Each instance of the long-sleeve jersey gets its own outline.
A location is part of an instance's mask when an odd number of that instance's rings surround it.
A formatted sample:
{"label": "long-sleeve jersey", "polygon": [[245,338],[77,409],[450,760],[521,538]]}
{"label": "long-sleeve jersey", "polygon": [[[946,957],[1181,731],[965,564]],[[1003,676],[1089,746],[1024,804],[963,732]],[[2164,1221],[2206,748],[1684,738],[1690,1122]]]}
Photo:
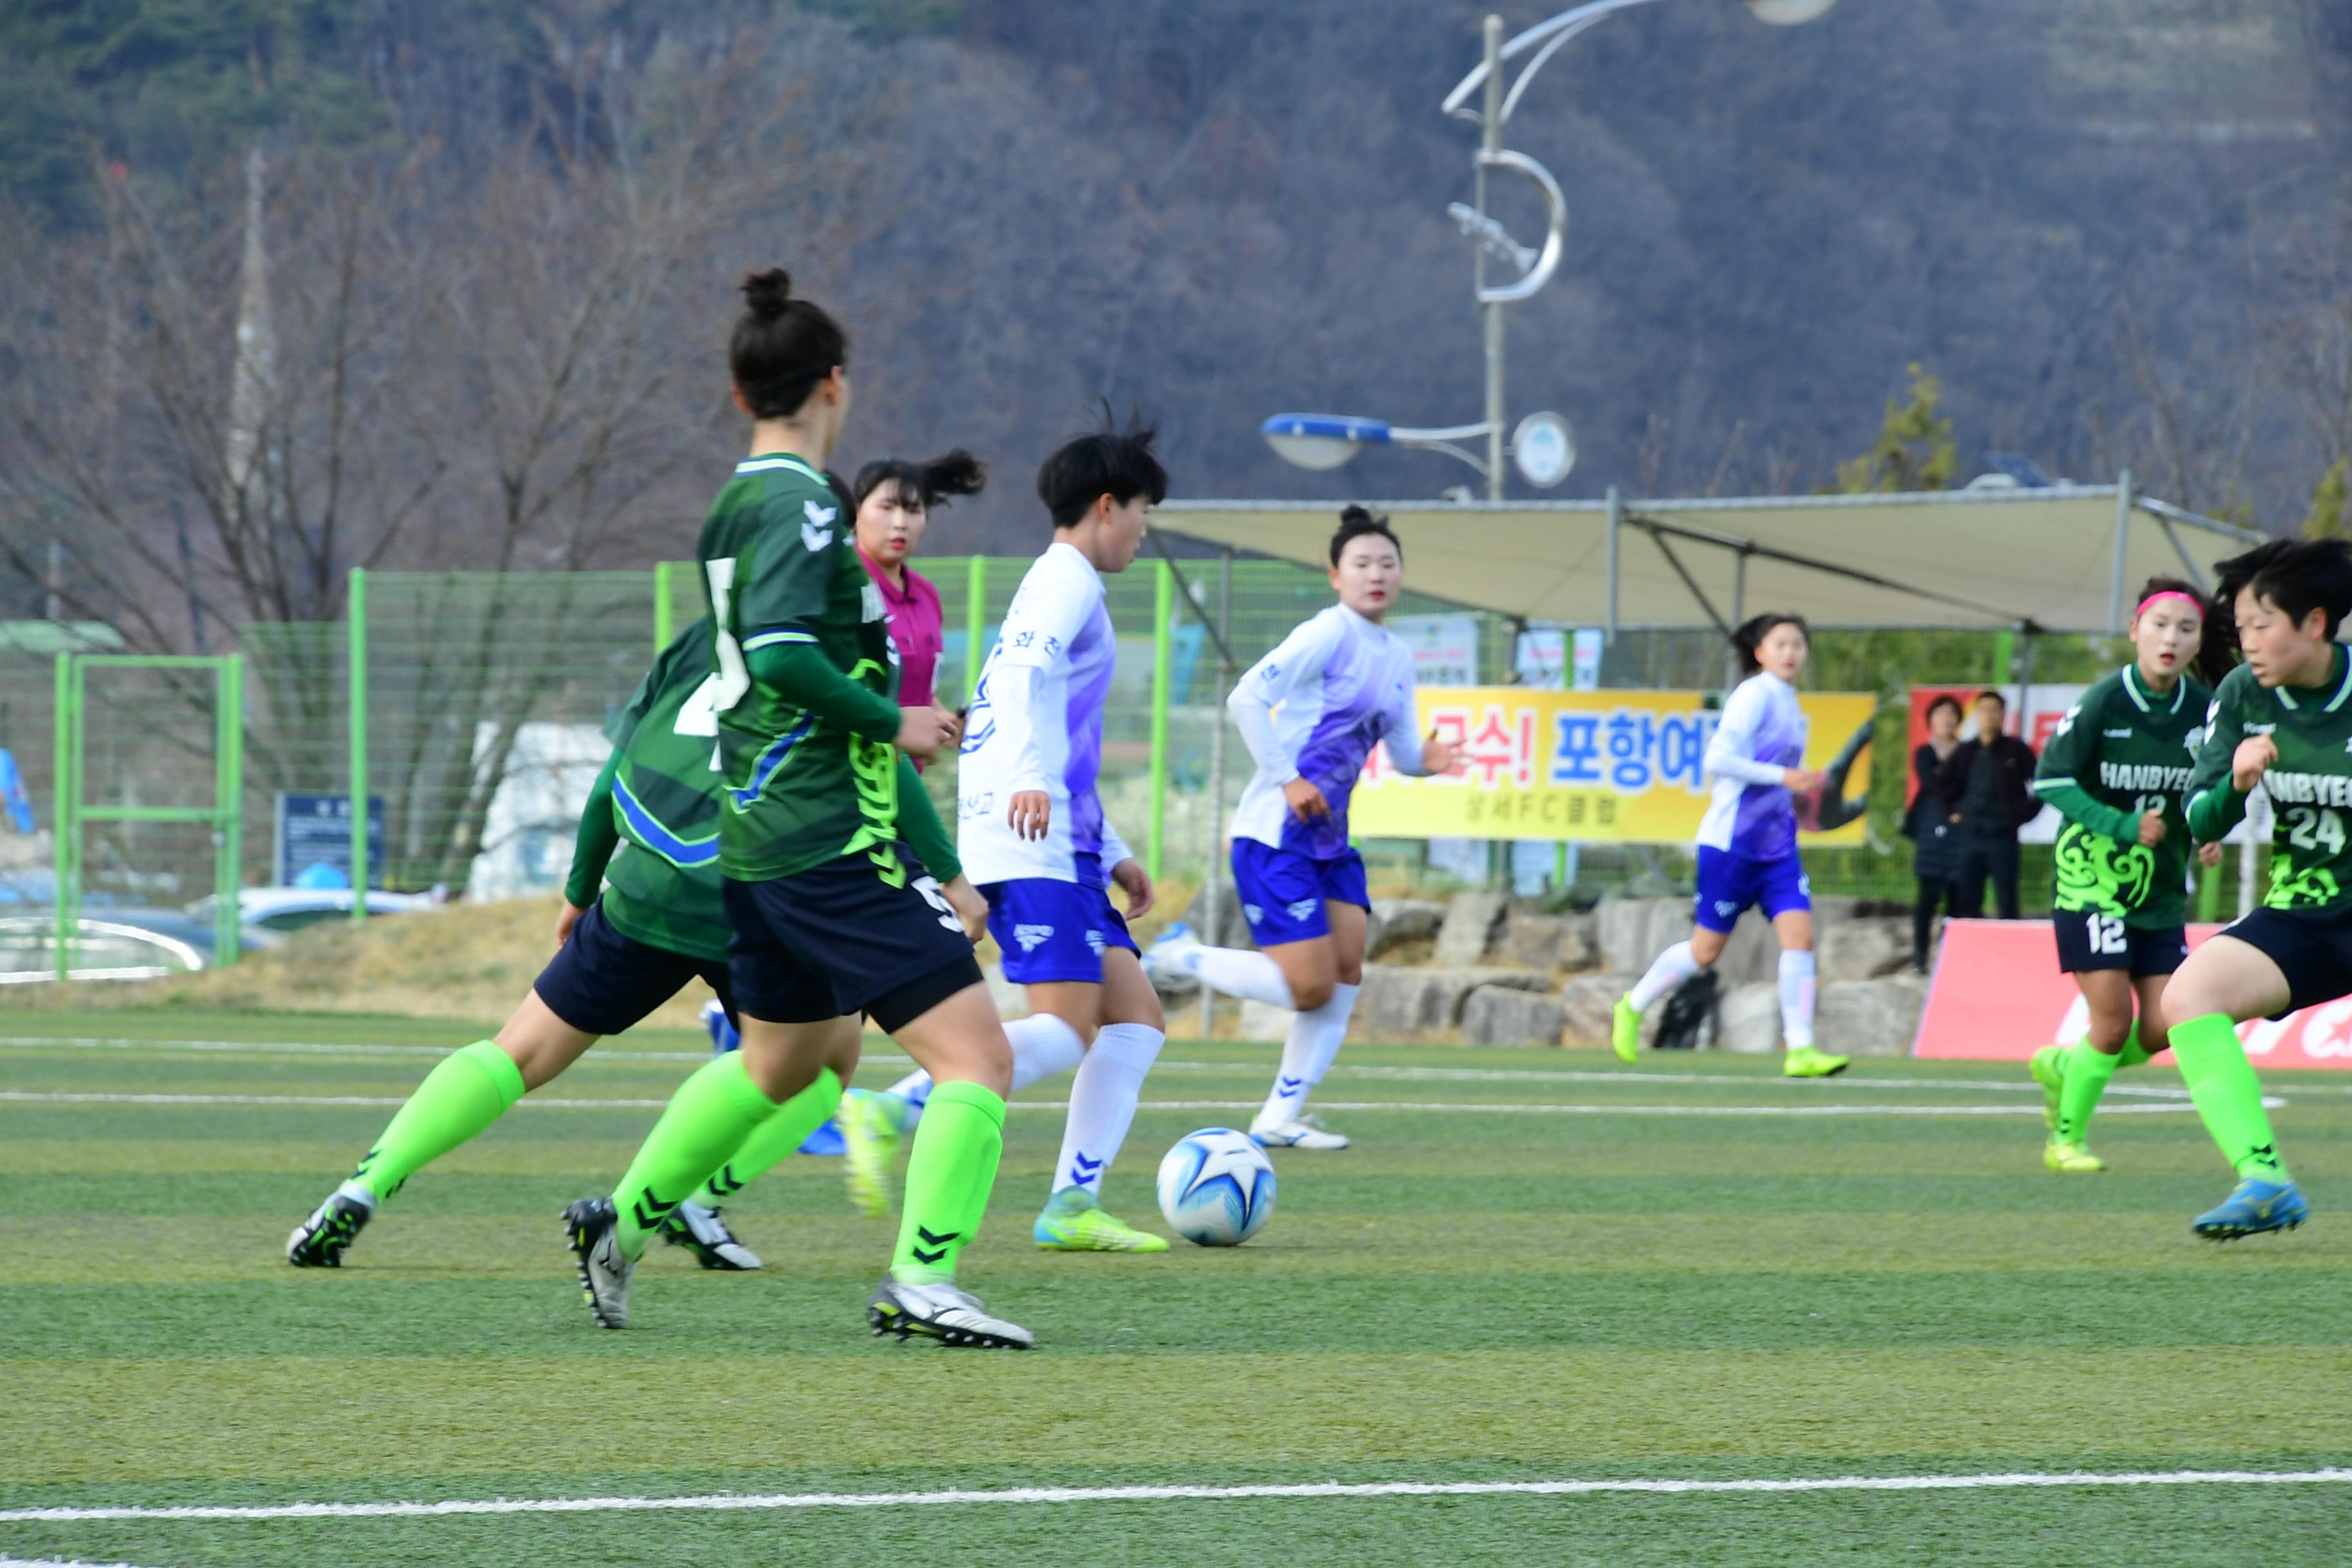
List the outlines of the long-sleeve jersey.
{"label": "long-sleeve jersey", "polygon": [[2229,673],[2216,689],[2189,786],[2186,818],[2198,842],[2218,842],[2243,817],[2247,795],[2235,790],[2231,769],[2236,748],[2252,735],[2270,734],[2278,756],[2261,781],[2275,809],[2271,878],[2264,902],[2275,909],[2329,911],[2352,904],[2352,655],[2335,647],[2330,676],[2317,688],[2264,688],[2243,665]]}
{"label": "long-sleeve jersey", "polygon": [[1705,754],[1704,771],[1714,779],[1712,797],[1698,831],[1696,844],[1756,859],[1774,859],[1795,852],[1796,821],[1792,799],[1781,780],[1785,770],[1801,765],[1809,727],[1791,684],[1769,672],[1760,671],[1743,681],[1729,696]]}
{"label": "long-sleeve jersey", "polygon": [[[1025,574],[986,662],[966,720],[959,784],[959,848],[968,878],[982,884],[1025,879],[1075,881],[1089,871],[1112,869],[1130,854],[1103,814],[1097,789],[1104,712],[1116,664],[1116,643],[1099,574],[1077,548],[1057,541]],[[1015,836],[1006,820],[1011,795],[1034,790],[1051,799],[1048,833],[1034,842]]]}
{"label": "long-sleeve jersey", "polygon": [[[2150,693],[2132,665],[2098,680],[2063,717],[2042,753],[2032,787],[2036,797],[2055,806],[2065,819],[2055,842],[2053,907],[2063,911],[2095,910],[2140,929],[2160,930],[2181,924],[2185,911],[2185,878],[2189,833],[2183,807],[2211,692],[2184,675],[2169,693]],[[2168,832],[2153,849],[2138,843],[2139,820],[2149,810],[2161,812]]]}
{"label": "long-sleeve jersey", "polygon": [[[1352,789],[1373,748],[1384,739],[1401,773],[1423,774],[1415,703],[1412,653],[1391,632],[1343,605],[1332,605],[1299,626],[1241,679],[1228,700],[1229,710],[1257,765],[1234,817],[1234,835],[1320,859],[1335,858],[1348,849],[1347,811]],[[1290,812],[1283,786],[1302,776],[1317,786],[1329,805],[1328,817],[1304,822]]]}

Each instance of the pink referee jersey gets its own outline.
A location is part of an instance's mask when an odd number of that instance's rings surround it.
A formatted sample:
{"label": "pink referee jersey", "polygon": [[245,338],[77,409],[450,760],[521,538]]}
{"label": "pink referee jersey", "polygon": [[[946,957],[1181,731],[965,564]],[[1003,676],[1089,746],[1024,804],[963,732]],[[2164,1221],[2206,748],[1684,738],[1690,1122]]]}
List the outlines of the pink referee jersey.
{"label": "pink referee jersey", "polygon": [[860,559],[883,597],[890,636],[900,655],[902,674],[898,700],[902,706],[926,706],[935,701],[934,684],[937,664],[943,647],[943,621],[941,602],[936,587],[909,566],[902,567],[906,584],[903,589],[894,585],[883,569],[861,549]]}

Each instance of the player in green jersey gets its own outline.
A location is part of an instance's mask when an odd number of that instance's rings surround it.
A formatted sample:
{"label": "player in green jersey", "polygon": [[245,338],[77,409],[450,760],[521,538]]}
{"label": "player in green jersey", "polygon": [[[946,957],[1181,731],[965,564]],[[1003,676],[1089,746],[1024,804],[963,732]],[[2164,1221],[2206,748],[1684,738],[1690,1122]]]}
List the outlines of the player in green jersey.
{"label": "player in green jersey", "polygon": [[2202,944],[2172,978],[2161,999],[2173,1051],[2200,1115],[2241,1180],[2228,1200],[2192,1222],[2198,1235],[2222,1240],[2298,1226],[2309,1209],[2281,1158],[2254,1074],[2235,1033],[2237,1024],[2321,1004],[2352,993],[2352,658],[2334,640],[2352,605],[2352,542],[2273,541],[2220,564],[2217,603],[2230,609],[2244,664],[2222,679],[2212,700],[2188,801],[2188,824],[2200,842],[2219,842],[2244,815],[2246,796],[2260,784],[2276,809],[2271,877],[2263,905]]}
{"label": "player in green jersey", "polygon": [[[415,1171],[482,1132],[526,1094],[558,1077],[602,1037],[627,1030],[698,975],[727,1001],[729,928],[718,869],[719,783],[709,765],[717,722],[709,694],[711,627],[707,618],[667,647],[605,732],[614,747],[585,805],[556,933],[558,952],[496,1037],[472,1044],[439,1063],[360,1161],[352,1174],[289,1237],[288,1259],[297,1267],[334,1267],[374,1213]],[[663,1238],[688,1247],[707,1268],[758,1268],[761,1260],[734,1238],[717,1212],[723,1199],[782,1159],[823,1120],[814,1103],[789,1103],[744,1135],[694,1194],[661,1217]],[[951,879],[961,879],[943,831],[929,816],[929,831]],[[982,920],[985,906],[964,882],[958,890]]]}
{"label": "player in green jersey", "polygon": [[742,1036],[740,1077],[680,1089],[611,1199],[583,1199],[566,1211],[571,1238],[598,1321],[625,1321],[628,1276],[646,1233],[777,1106],[812,1093],[835,1108],[857,1059],[862,1013],[930,1072],[937,1085],[911,1146],[898,1249],[866,1310],[877,1333],[921,1334],[951,1344],[1025,1348],[1032,1336],[956,1286],[955,1262],[981,1223],[999,1158],[1012,1054],[963,927],[917,850],[902,840],[902,757],[934,755],[956,732],[955,716],[934,706],[902,710],[896,701],[900,670],[880,595],[854,552],[851,507],[823,472],[849,406],[845,334],[778,269],[751,277],[729,351],[735,400],[753,422],[751,452],[712,504],[698,549],[713,623],[722,896],[733,929],[729,968]]}
{"label": "player in green jersey", "polygon": [[[2156,1007],[2168,977],[2187,957],[2184,892],[2189,837],[2182,807],[2211,691],[2190,669],[2217,679],[2228,666],[2227,631],[2192,584],[2158,576],[2145,584],[2129,629],[2136,660],[2098,681],[2065,713],[2042,752],[2032,788],[2065,818],[2056,839],[2053,921],[2061,969],[2074,975],[2088,1009],[2086,1036],[2075,1045],[2043,1047],[2030,1064],[2046,1096],[2046,1167],[2057,1173],[2103,1172],[2106,1164],[2084,1144],[2087,1124],[2116,1070],[2168,1048]],[[2197,851],[2207,867],[2219,861],[2217,844]]]}

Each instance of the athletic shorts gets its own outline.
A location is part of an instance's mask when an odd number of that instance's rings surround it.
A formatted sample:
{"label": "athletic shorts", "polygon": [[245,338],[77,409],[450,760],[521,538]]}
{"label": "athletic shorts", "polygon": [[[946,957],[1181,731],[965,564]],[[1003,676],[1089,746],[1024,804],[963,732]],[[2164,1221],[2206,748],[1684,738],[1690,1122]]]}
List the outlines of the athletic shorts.
{"label": "athletic shorts", "polygon": [[533,989],[551,1011],[572,1028],[601,1037],[621,1034],[646,1017],[698,975],[709,984],[731,1017],[734,1008],[728,963],[689,956],[645,943],[619,931],[605,917],[599,900],[577,919],[571,934],[536,980]]}
{"label": "athletic shorts", "polygon": [[1799,857],[1794,852],[1769,859],[1759,859],[1701,845],[1696,850],[1696,890],[1694,920],[1700,928],[1728,934],[1748,908],[1759,906],[1769,921],[1789,910],[1811,910],[1810,884]]}
{"label": "athletic shorts", "polygon": [[1244,837],[1234,838],[1230,858],[1236,889],[1254,942],[1260,948],[1316,939],[1329,934],[1327,902],[1335,900],[1370,910],[1366,876],[1360,855],[1351,847],[1334,858],[1319,859]]}
{"label": "athletic shorts", "polygon": [[990,904],[988,929],[1002,952],[1005,979],[1022,984],[1066,982],[1101,984],[1103,952],[1111,947],[1138,952],[1122,915],[1114,908],[1106,888],[1084,882],[1030,878],[985,884],[979,889]]}
{"label": "athletic shorts", "polygon": [[884,1032],[892,1032],[982,977],[971,944],[937,882],[902,844],[843,857],[789,877],[757,882],[723,881],[725,905],[735,930],[729,965],[735,1002],[743,1013],[772,1023],[810,1023],[866,1012]]}
{"label": "athletic shorts", "polygon": [[2352,994],[2352,908],[2323,912],[2259,908],[2223,929],[2220,934],[2236,938],[2258,949],[2277,964],[2288,982],[2290,1000],[2286,1008],[2273,1017]]}
{"label": "athletic shorts", "polygon": [[2188,948],[2183,926],[2143,929],[2128,926],[2122,918],[2091,911],[2053,910],[2052,917],[2061,971],[2069,973],[2126,969],[2132,978],[2171,974],[2186,959]]}

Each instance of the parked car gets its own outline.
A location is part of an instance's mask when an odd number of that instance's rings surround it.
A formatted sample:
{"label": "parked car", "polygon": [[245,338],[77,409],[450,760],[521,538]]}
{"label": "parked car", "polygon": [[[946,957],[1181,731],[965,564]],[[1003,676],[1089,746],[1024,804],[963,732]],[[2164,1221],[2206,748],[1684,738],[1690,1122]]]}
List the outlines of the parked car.
{"label": "parked car", "polygon": [[[247,927],[281,935],[331,919],[349,919],[353,905],[350,889],[318,889],[292,887],[242,888],[239,893],[240,917]],[[405,894],[370,889],[366,896],[369,917],[404,913],[435,907],[436,901],[427,894]],[[209,923],[216,904],[216,896],[208,896],[185,906],[188,917]]]}
{"label": "parked car", "polygon": [[[84,915],[78,922],[71,979],[146,980],[212,966],[217,939],[212,923],[173,910],[106,909],[101,913]],[[55,979],[56,918],[52,911],[0,915],[0,984],[33,983]],[[242,930],[241,951],[255,952],[282,939],[248,924]]]}

